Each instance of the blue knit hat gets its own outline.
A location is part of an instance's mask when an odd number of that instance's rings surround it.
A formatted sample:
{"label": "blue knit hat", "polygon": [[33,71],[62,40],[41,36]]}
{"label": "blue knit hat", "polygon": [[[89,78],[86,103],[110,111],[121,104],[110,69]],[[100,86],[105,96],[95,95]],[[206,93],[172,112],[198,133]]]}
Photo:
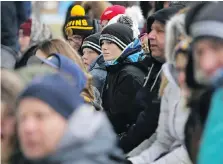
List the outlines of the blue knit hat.
{"label": "blue knit hat", "polygon": [[25,98],[30,97],[39,99],[51,106],[54,110],[60,114],[66,119],[68,119],[77,107],[84,103],[83,99],[80,95],[79,90],[73,81],[69,81],[68,79],[61,75],[57,73],[56,74],[52,74],[34,79],[28,86],[21,94],[18,99],[20,101]]}
{"label": "blue knit hat", "polygon": [[39,58],[42,62],[48,65],[57,69],[62,72],[64,72],[70,74],[75,80],[76,78],[78,88],[80,92],[84,89],[86,85],[87,79],[84,73],[79,66],[72,61],[72,60],[67,57],[63,55],[57,54],[52,54],[47,58]]}

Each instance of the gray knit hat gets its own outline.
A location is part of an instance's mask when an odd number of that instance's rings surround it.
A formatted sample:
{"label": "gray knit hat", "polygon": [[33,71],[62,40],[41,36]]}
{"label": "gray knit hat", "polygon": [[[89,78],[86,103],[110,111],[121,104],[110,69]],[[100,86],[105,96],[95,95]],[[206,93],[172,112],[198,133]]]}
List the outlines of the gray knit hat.
{"label": "gray knit hat", "polygon": [[222,16],[223,12],[222,13],[223,2],[208,2],[206,3],[202,3],[197,5],[191,9],[188,13],[186,17],[185,24],[186,22],[186,30],[189,35],[195,39],[197,39],[201,37],[214,37],[218,38],[223,39],[223,20]]}

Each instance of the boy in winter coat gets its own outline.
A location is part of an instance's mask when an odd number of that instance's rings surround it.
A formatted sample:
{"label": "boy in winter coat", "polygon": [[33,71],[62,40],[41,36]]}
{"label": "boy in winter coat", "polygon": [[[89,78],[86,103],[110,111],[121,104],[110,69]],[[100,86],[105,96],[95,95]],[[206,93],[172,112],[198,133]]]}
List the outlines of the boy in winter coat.
{"label": "boy in winter coat", "polygon": [[128,126],[134,122],[139,112],[132,110],[133,101],[135,98],[136,92],[142,87],[145,74],[141,68],[141,64],[139,63],[143,58],[143,52],[139,41],[133,39],[133,33],[132,29],[128,26],[120,23],[114,23],[104,28],[101,34],[100,39],[100,43],[107,70],[107,76],[104,87],[102,97],[104,110],[105,110],[112,123],[117,134],[123,133],[127,130]]}
{"label": "boy in winter coat", "polygon": [[91,35],[85,39],[82,45],[82,51],[83,55],[82,58],[85,65],[93,77],[93,85],[97,88],[101,95],[102,93],[102,92],[105,80],[107,73],[105,66],[103,55],[101,55],[101,48],[99,43],[100,33],[96,33],[96,34]]}

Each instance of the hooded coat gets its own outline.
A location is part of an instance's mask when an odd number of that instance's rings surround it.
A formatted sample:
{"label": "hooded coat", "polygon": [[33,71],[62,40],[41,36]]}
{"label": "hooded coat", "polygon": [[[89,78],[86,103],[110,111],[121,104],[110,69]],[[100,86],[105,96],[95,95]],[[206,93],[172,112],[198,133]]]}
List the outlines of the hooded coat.
{"label": "hooded coat", "polygon": [[[117,147],[117,142],[115,134],[112,129],[112,127],[108,120],[106,116],[103,112],[97,112],[87,105],[83,105],[76,109],[68,121],[68,125],[62,138],[57,146],[56,152],[47,157],[43,159],[39,159],[38,161],[33,161],[33,163],[38,164],[46,163],[49,164],[110,164],[115,164],[122,163],[124,160],[122,151]],[[83,124],[83,119],[85,121]]]}
{"label": "hooded coat", "polygon": [[135,97],[138,90],[142,87],[144,79],[145,73],[142,66],[143,65],[138,62],[143,59],[143,52],[139,40],[135,40],[134,42],[130,43],[122,53],[120,57],[111,65],[107,65],[106,68],[108,73],[103,91],[102,100],[104,109],[113,125],[115,130],[117,134],[119,134],[126,131],[128,126],[132,124],[135,120],[137,116],[140,111],[133,110],[133,106]]}
{"label": "hooded coat", "polygon": [[[189,164],[191,163],[184,145],[184,126],[189,114],[189,110],[183,108],[183,103],[181,94],[180,89],[171,75],[171,73],[168,73],[168,69],[164,66],[164,73],[167,78],[169,82],[164,91],[164,94],[161,101],[161,106],[158,127],[156,131],[157,133],[157,137],[155,141],[152,146],[145,150],[138,156],[130,158],[130,161],[134,164],[149,164],[152,162],[155,164],[163,164],[168,163],[175,164],[184,163]],[[166,154],[165,156],[160,158],[160,156],[164,156],[162,155]]]}
{"label": "hooded coat", "polygon": [[[189,164],[191,163],[184,145],[184,127],[188,117],[190,110],[185,108],[185,104],[184,99],[177,82],[173,72],[170,66],[174,62],[174,46],[171,46],[177,43],[177,38],[185,33],[181,30],[184,23],[184,19],[185,14],[180,14],[171,18],[166,27],[166,33],[171,35],[166,36],[167,45],[165,48],[167,63],[162,66],[163,72],[168,81],[166,88],[164,89],[164,93],[162,97],[161,102],[160,112],[158,126],[156,131],[157,137],[155,141],[150,148],[144,151],[138,156],[130,158],[132,163],[143,164],[151,163],[158,164],[163,164],[167,163],[176,164],[182,163]],[[175,35],[172,34],[172,29],[175,29],[174,33]]]}

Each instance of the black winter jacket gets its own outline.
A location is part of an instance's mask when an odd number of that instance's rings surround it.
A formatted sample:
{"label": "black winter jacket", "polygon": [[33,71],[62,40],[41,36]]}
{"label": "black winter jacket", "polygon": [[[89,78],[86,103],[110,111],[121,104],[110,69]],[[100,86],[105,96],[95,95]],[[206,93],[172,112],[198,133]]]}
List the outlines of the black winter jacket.
{"label": "black winter jacket", "polygon": [[[132,48],[126,49],[127,54],[123,52],[118,63],[114,65],[106,66],[107,71],[107,75],[103,91],[102,97],[103,107],[107,114],[117,134],[119,134],[127,131],[127,127],[135,122],[137,116],[140,111],[135,111],[133,107],[135,98],[137,91],[143,86],[144,77],[146,74],[146,69],[142,69],[144,68],[141,63],[137,62],[142,59],[143,52],[140,48],[136,46],[136,49]],[[134,56],[132,60],[139,59],[138,61],[131,61],[131,56]]]}
{"label": "black winter jacket", "polygon": [[[141,112],[138,116],[136,122],[129,128],[127,133],[123,133],[120,138],[120,145],[121,147],[126,153],[130,151],[137,146],[146,139],[148,139],[155,131],[157,127],[160,110],[160,98],[158,97],[158,93],[160,85],[161,79],[160,77],[162,64],[154,60],[153,58],[148,57],[144,59],[143,64],[148,66],[149,72],[146,78],[145,79],[144,86],[138,91],[136,96],[134,108],[136,108],[132,110],[137,111],[141,111]],[[148,79],[147,81],[145,80]]]}
{"label": "black winter jacket", "polygon": [[106,79],[105,86],[102,98],[103,100],[103,106],[111,122],[112,123],[117,134],[119,134],[126,131],[128,126],[132,124],[135,120],[137,117],[137,111],[133,111],[132,106],[137,92],[142,86],[145,73],[139,68],[137,66],[129,64],[125,64],[120,66],[119,65],[111,66],[107,68],[108,74]]}

